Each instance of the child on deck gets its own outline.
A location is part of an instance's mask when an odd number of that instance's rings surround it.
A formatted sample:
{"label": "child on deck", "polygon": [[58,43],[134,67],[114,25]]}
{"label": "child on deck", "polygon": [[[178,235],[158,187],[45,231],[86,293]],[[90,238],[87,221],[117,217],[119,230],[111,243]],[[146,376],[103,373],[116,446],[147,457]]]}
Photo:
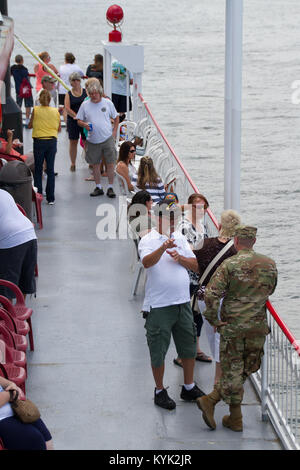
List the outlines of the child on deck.
{"label": "child on deck", "polygon": [[[22,107],[23,98],[25,102],[26,119],[25,124],[28,125],[31,111],[31,109],[33,106],[33,100],[31,90],[32,87],[30,83],[29,75],[28,70],[23,64],[24,60],[22,55],[16,55],[15,60],[15,64],[11,68],[11,73],[14,77],[16,93],[16,101],[20,108]],[[29,90],[27,86],[27,89],[25,93],[25,86],[29,85]]]}

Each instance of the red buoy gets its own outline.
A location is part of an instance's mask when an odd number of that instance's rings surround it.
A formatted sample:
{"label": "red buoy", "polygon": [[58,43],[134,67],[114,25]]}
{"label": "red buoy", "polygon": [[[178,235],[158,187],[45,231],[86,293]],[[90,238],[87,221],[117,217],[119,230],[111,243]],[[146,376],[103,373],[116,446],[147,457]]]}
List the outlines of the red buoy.
{"label": "red buoy", "polygon": [[112,42],[121,42],[122,40],[122,34],[121,32],[117,30],[117,25],[122,22],[124,15],[123,10],[120,6],[115,4],[109,7],[106,13],[106,18],[109,24],[113,25],[114,29],[109,33],[109,41]]}
{"label": "red buoy", "polygon": [[123,10],[119,5],[113,4],[115,5],[110,6],[107,11],[106,13],[106,17],[109,22],[113,24],[117,24],[118,23],[122,20],[124,15]]}

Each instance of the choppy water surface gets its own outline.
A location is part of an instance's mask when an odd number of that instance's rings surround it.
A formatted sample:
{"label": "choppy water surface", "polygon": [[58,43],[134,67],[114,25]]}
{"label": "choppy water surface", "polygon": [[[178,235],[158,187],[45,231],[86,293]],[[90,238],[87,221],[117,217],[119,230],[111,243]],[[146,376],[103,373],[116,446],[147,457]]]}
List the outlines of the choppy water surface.
{"label": "choppy water surface", "polygon": [[[300,256],[299,252],[300,166],[299,152],[300,130],[300,105],[292,103],[292,83],[299,78],[300,33],[299,28],[300,6],[298,0],[253,0],[244,3],[243,109],[241,179],[241,212],[244,222],[258,226],[257,250],[275,258],[279,271],[278,287],[272,298],[274,306],[298,339],[300,339],[299,298]],[[125,12],[125,20],[122,28],[125,40],[145,45],[145,71],[143,83],[143,94],[167,137],[201,191],[206,194],[218,218],[223,210],[223,169],[225,0],[170,0],[163,2],[157,0],[119,1]],[[56,67],[63,63],[64,53],[69,50],[74,53],[80,66],[84,69],[92,60],[94,54],[102,52],[101,40],[106,39],[110,28],[106,23],[105,12],[113,1],[87,0],[82,2],[49,0],[9,0],[9,14],[15,19],[15,32],[37,52],[48,50]],[[14,52],[23,54],[27,66],[33,71],[34,59],[17,43]]]}

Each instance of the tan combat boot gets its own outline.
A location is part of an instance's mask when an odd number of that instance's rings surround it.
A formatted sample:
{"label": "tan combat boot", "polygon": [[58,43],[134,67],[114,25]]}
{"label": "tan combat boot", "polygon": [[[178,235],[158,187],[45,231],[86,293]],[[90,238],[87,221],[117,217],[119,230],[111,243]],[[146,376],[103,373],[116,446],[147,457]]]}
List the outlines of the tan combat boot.
{"label": "tan combat boot", "polygon": [[234,431],[239,432],[243,431],[243,425],[241,409],[241,405],[239,404],[237,405],[230,405],[229,410],[230,408],[230,415],[228,415],[224,416],[222,421],[223,425],[224,426]]}
{"label": "tan combat boot", "polygon": [[212,392],[209,394],[199,398],[196,400],[198,408],[203,412],[202,416],[207,426],[214,430],[215,428],[216,430],[216,424],[214,418],[214,413],[215,405],[220,401],[221,397],[219,393],[215,387]]}

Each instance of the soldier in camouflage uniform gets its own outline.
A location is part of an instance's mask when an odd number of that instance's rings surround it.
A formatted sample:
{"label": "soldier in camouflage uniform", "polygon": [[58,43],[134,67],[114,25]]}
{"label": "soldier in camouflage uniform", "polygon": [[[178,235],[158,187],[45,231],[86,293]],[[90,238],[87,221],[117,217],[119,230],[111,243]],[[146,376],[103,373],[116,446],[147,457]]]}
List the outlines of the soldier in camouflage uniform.
{"label": "soldier in camouflage uniform", "polygon": [[[236,228],[234,243],[238,253],[224,261],[215,272],[206,288],[205,295],[206,310],[204,315],[211,325],[215,327],[220,334],[220,359],[222,374],[220,380],[210,394],[197,399],[197,404],[203,413],[203,419],[212,430],[216,428],[214,417],[214,407],[221,399],[229,405],[231,414],[223,417],[223,425],[235,431],[243,431],[241,407],[244,390],[243,385],[248,376],[257,371],[260,367],[265,338],[269,331],[267,321],[265,304],[269,296],[274,292],[277,281],[277,269],[274,261],[266,256],[256,253],[252,248],[256,240],[256,227],[240,226]],[[217,312],[221,297],[224,298],[221,310],[221,322],[218,318]]]}

